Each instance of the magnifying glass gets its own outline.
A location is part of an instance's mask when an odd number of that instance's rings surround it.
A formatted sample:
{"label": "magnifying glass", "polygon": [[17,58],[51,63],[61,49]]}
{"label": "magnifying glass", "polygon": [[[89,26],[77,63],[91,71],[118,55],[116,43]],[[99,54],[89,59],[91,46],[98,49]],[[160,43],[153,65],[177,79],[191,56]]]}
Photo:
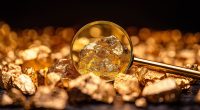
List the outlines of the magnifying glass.
{"label": "magnifying glass", "polygon": [[73,61],[73,63],[75,67],[80,74],[84,74],[93,73],[98,76],[99,76],[103,79],[110,81],[114,80],[115,76],[120,73],[125,73],[132,64],[134,62],[140,65],[146,65],[157,69],[165,72],[182,75],[184,76],[196,78],[200,78],[200,72],[198,71],[193,70],[180,67],[166,64],[147,60],[134,57],[133,54],[133,47],[130,39],[127,33],[123,28],[116,24],[112,22],[108,21],[94,21],[82,27],[75,35],[72,42],[71,47],[71,57]]}

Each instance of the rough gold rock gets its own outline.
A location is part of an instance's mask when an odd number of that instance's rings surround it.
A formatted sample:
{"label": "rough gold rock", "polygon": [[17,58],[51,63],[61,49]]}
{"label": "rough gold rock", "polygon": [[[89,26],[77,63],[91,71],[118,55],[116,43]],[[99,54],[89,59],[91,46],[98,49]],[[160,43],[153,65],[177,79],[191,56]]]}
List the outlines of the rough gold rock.
{"label": "rough gold rock", "polygon": [[[174,78],[178,86],[182,89],[186,89],[190,88],[191,84],[195,83],[196,81],[196,79],[192,78],[179,75],[172,74],[168,73],[166,73],[167,77]],[[184,68],[186,68],[198,71],[198,65],[194,64],[188,64],[184,66],[186,67]]]}
{"label": "rough gold rock", "polygon": [[150,85],[144,87],[143,91],[142,92],[142,96],[146,97],[148,100],[149,101],[154,103],[167,102],[172,102],[176,100],[180,92],[180,90],[175,81],[173,78],[168,78],[164,79],[158,82],[156,82]]}
{"label": "rough gold rock", "polygon": [[57,61],[55,63],[49,70],[49,72],[54,72],[58,74],[60,74],[61,77],[64,78],[74,79],[78,77],[80,75],[75,68],[71,59],[69,58],[65,58],[67,59],[60,59]]}
{"label": "rough gold rock", "polygon": [[139,67],[134,69],[137,70],[135,72],[136,76],[138,79],[141,85],[146,86],[144,85],[149,85],[155,82],[157,82],[165,78],[166,78],[166,74],[162,72],[158,72],[153,70],[151,70],[145,67]]}
{"label": "rough gold rock", "polygon": [[40,108],[52,109],[56,109],[58,110],[65,109],[67,105],[68,96],[65,90],[58,88],[52,88],[48,86],[40,86],[37,91],[35,95],[31,98],[31,106],[34,108],[38,108],[42,109]]}
{"label": "rough gold rock", "polygon": [[28,75],[24,74],[19,74],[21,75],[17,75],[13,77],[12,78],[12,86],[17,88],[22,91],[22,93],[30,95],[33,95],[36,91],[36,87],[32,80]]}
{"label": "rough gold rock", "polygon": [[136,107],[140,107],[143,108],[147,107],[147,102],[145,98],[138,98],[140,99],[136,99],[135,103]]}
{"label": "rough gold rock", "polygon": [[40,59],[47,58],[48,57],[50,52],[51,52],[51,49],[49,47],[42,45],[38,45],[40,46],[31,47],[23,51],[19,52],[19,56],[24,60],[29,60]]}
{"label": "rough gold rock", "polygon": [[78,65],[78,71],[82,74],[86,74],[92,72],[98,76],[106,80],[114,80],[115,77],[118,73],[123,72],[126,70],[128,65],[130,61],[130,52],[125,46],[121,44],[120,40],[117,39],[117,37],[113,36],[104,37],[94,42],[88,44],[81,50],[79,54],[80,58]]}
{"label": "rough gold rock", "polygon": [[[80,94],[84,94],[81,96],[86,97],[88,97],[87,96],[94,100],[99,101],[101,101],[107,103],[112,103],[116,94],[114,88],[111,84],[107,83],[99,77],[93,74],[94,73],[91,73],[83,75],[75,79],[70,81],[69,83],[69,95],[71,98],[72,99],[78,98],[76,99],[79,100],[80,96],[79,98]],[[85,100],[84,98],[81,100]],[[72,95],[70,95],[70,94],[74,94]]]}
{"label": "rough gold rock", "polygon": [[123,100],[126,101],[135,101],[136,98],[140,95],[141,91],[141,87],[140,87],[138,79],[133,75],[127,74],[119,73],[116,77],[114,81],[114,87],[119,94],[121,95]]}
{"label": "rough gold rock", "polygon": [[167,73],[166,74],[168,78],[173,78],[176,82],[176,83],[182,90],[190,88],[191,81],[194,79],[190,78],[178,75]]}
{"label": "rough gold rock", "polygon": [[0,69],[0,84],[1,88],[8,89],[12,87],[12,77],[18,75],[22,73],[21,68],[21,67],[12,63],[7,64],[1,66],[3,67]]}
{"label": "rough gold rock", "polygon": [[37,75],[36,71],[32,68],[24,68],[26,69],[22,72],[25,74],[29,76],[32,80],[36,87],[38,86],[38,82]]}
{"label": "rough gold rock", "polygon": [[51,72],[47,74],[47,83],[48,85],[52,85],[55,86],[61,79],[61,75],[58,74],[53,72]]}
{"label": "rough gold rock", "polygon": [[74,44],[73,49],[75,51],[81,51],[82,48],[86,45],[90,43],[89,39],[85,37],[83,37],[79,39],[74,42],[75,46]]}

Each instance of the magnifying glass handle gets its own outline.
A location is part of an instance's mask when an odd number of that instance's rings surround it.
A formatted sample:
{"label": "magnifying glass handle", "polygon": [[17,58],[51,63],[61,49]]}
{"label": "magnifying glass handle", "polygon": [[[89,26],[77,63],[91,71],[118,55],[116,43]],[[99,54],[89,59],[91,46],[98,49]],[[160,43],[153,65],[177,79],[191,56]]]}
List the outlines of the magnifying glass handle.
{"label": "magnifying glass handle", "polygon": [[188,77],[197,78],[195,79],[200,78],[200,71],[190,70],[192,69],[187,69],[182,67],[176,66],[171,65],[157,62],[146,60],[134,57],[133,62],[138,64],[140,65],[144,65],[148,67],[153,67],[153,69],[155,69],[159,71],[159,70],[162,71],[169,73],[182,75]]}

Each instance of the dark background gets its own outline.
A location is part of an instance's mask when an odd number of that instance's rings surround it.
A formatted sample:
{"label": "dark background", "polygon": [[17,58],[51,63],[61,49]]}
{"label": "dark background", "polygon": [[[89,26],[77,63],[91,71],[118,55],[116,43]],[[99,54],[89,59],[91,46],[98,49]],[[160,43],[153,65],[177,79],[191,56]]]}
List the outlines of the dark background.
{"label": "dark background", "polygon": [[176,28],[182,31],[191,32],[196,32],[200,31],[200,19],[199,15],[200,11],[200,5],[197,1],[199,0],[190,1],[176,0],[141,0],[78,0],[55,0],[49,1],[42,0],[38,1],[34,0],[30,1],[30,0],[23,1],[17,0],[8,0],[6,1],[0,1],[0,21],[4,21],[11,25],[12,28],[22,28],[43,27],[51,25],[56,27],[59,26],[81,26],[89,22],[96,20],[109,20],[119,24],[120,25],[125,26],[148,27],[156,29],[174,29]]}

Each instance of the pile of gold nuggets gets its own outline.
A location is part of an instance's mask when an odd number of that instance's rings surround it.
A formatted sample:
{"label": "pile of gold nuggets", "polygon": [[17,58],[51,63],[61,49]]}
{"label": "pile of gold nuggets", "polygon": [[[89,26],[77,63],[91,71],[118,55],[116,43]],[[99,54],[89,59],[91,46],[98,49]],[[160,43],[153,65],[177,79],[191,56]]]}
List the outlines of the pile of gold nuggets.
{"label": "pile of gold nuggets", "polygon": [[[70,46],[74,35],[77,30],[71,27],[61,27],[55,28],[50,26],[42,29],[34,29],[12,30],[8,24],[1,22],[0,25],[0,86],[1,90],[0,99],[0,107],[6,107],[15,106],[24,107],[24,109],[44,108],[47,109],[64,109],[68,106],[79,103],[101,102],[111,104],[115,104],[116,101],[128,102],[134,104],[138,107],[147,107],[148,103],[170,103],[178,101],[180,95],[183,90],[188,90],[192,84],[194,84],[199,80],[155,70],[154,69],[138,65],[133,63],[133,64],[126,73],[119,73],[112,82],[108,82],[93,74],[93,73],[81,75],[77,72],[70,57]],[[175,29],[171,30],[155,30],[147,28],[138,29],[134,27],[125,28],[131,39],[134,50],[134,56],[145,59],[180,66],[191,69],[200,70],[200,33],[183,33],[179,30]],[[200,91],[194,99],[197,103],[200,103]],[[91,34],[99,33],[101,29],[91,29]],[[81,45],[84,41],[79,40]]]}

